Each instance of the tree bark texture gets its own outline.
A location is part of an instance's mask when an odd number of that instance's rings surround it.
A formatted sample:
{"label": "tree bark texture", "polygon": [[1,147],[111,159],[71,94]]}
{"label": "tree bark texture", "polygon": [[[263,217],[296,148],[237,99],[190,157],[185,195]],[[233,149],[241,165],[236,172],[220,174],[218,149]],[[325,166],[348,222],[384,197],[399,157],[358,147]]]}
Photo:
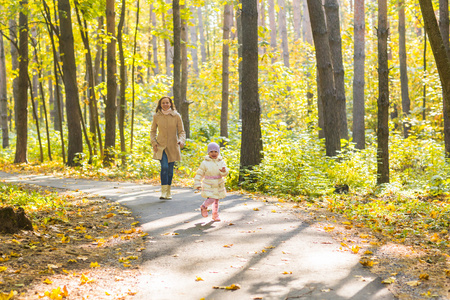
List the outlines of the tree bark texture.
{"label": "tree bark texture", "polygon": [[379,92],[377,101],[378,111],[377,134],[377,184],[389,183],[390,179],[389,174],[389,79],[388,56],[387,40],[388,38],[387,5],[387,0],[378,0],[378,27],[377,31],[378,43],[378,70]]}
{"label": "tree bark texture", "polygon": [[276,62],[276,56],[275,54],[277,50],[277,31],[276,27],[275,10],[275,5],[274,0],[268,0],[268,6],[269,4],[268,11],[269,18],[270,36],[270,45],[272,54],[272,58],[271,60],[272,64]]}
{"label": "tree bark texture", "polygon": [[286,9],[285,0],[278,0],[278,3],[280,7],[279,14],[279,30],[281,37],[282,54],[283,58],[284,66],[288,68],[290,67],[289,58],[289,49],[287,32],[286,17]]}
{"label": "tree bark texture", "polygon": [[313,44],[312,28],[311,27],[310,17],[308,11],[308,4],[307,0],[303,0],[303,10],[302,29],[303,41],[304,41],[311,45]]}
{"label": "tree bark texture", "polygon": [[400,72],[401,92],[402,103],[403,127],[404,138],[409,137],[409,131],[410,125],[407,119],[410,114],[410,102],[408,82],[407,65],[406,39],[405,16],[405,4],[403,0],[400,0],[399,3],[399,48]]}
{"label": "tree bark texture", "polygon": [[173,44],[174,48],[173,65],[173,98],[176,109],[181,109],[181,104],[183,100],[181,98],[181,37],[181,24],[180,9],[179,0],[173,0],[172,6],[173,14],[173,37],[174,39]]}
{"label": "tree bark texture", "polygon": [[60,23],[60,28],[61,32],[60,37],[60,42],[61,56],[63,64],[63,74],[66,96],[66,105],[68,128],[68,150],[67,165],[75,165],[77,161],[75,161],[77,154],[83,152],[83,146],[81,126],[81,116],[79,106],[79,98],[76,73],[76,65],[74,51],[74,45],[71,15],[71,9],[69,0],[59,0],[58,4]]}
{"label": "tree bark texture", "polygon": [[[450,117],[450,99],[449,95],[450,91],[450,63],[446,48],[441,35],[431,0],[419,0],[426,31],[428,36],[440,78],[444,95],[445,106],[445,111]],[[447,158],[450,154],[450,145],[445,144],[445,154]]]}
{"label": "tree bark texture", "polygon": [[189,107],[190,103],[187,98],[188,73],[188,61],[187,52],[188,36],[187,19],[181,19],[181,45],[180,43],[181,49],[181,95],[180,100],[181,98],[180,104],[181,103],[180,111],[186,135],[186,138],[190,138],[190,130]]}
{"label": "tree bark texture", "polygon": [[[151,37],[151,41],[153,54],[153,71],[155,75],[159,74],[159,70],[158,53],[157,37],[156,35],[152,35]],[[156,28],[157,26],[156,14],[154,11],[153,2],[150,7],[150,12],[152,28]]]}
{"label": "tree bark texture", "polygon": [[[198,53],[198,39],[197,30],[198,26],[194,25],[192,26],[190,26],[190,35],[192,48],[191,49],[192,64],[196,77],[200,76],[199,75]],[[195,9],[195,7],[191,7],[191,11],[192,15],[191,22],[195,25],[195,15],[192,13]]]}
{"label": "tree bark texture", "polygon": [[9,139],[8,118],[8,112],[7,89],[7,81],[5,52],[3,36],[3,33],[0,29],[0,110],[1,116],[2,138],[2,146],[4,149],[9,147]]}
{"label": "tree bark texture", "polygon": [[242,65],[243,67],[242,56],[242,39],[243,35],[242,31],[242,11],[243,10],[239,9],[236,13],[237,34],[238,38],[238,61],[239,83],[239,92],[238,90],[239,96],[239,120],[242,120],[242,101],[243,103],[242,96],[243,72]]}
{"label": "tree bark texture", "polygon": [[120,87],[118,117],[119,128],[120,142],[121,153],[123,154],[121,157],[123,166],[126,162],[124,153],[126,152],[125,139],[125,124],[126,102],[126,98],[125,98],[127,83],[126,69],[125,62],[125,58],[123,46],[123,32],[124,26],[126,5],[126,1],[122,0],[121,10],[119,22],[118,26],[117,39],[118,44],[119,48],[120,69]]}
{"label": "tree bark texture", "polygon": [[301,34],[302,30],[301,25],[302,14],[301,9],[302,1],[300,0],[293,0],[293,12],[294,32],[294,42],[296,42],[301,39]]}
{"label": "tree bark texture", "polygon": [[[243,74],[242,93],[242,131],[241,142],[240,165],[241,170],[253,167],[260,164],[262,160],[262,136],[260,124],[260,116],[261,110],[259,101],[258,86],[258,55],[257,0],[246,0],[242,2],[242,27],[246,30],[242,30],[243,64],[242,70]],[[241,182],[244,179],[240,177]]]}
{"label": "tree bark texture", "polygon": [[[9,26],[10,40],[12,41],[10,44],[11,65],[11,69],[16,71],[19,69],[18,50],[14,44],[13,43],[17,43],[17,23],[14,17],[9,20]],[[14,102],[16,102],[18,97],[18,89],[19,91],[18,82],[18,77],[15,77],[12,82],[13,94]]]}
{"label": "tree bark texture", "polygon": [[207,58],[206,57],[206,45],[204,29],[203,18],[201,6],[197,8],[198,22],[199,37],[200,43],[201,55],[202,63],[206,63]]}
{"label": "tree bark texture", "polygon": [[18,88],[17,99],[15,99],[15,112],[16,134],[16,150],[14,163],[27,163],[27,150],[28,116],[27,99],[28,101],[28,25],[28,14],[24,11],[27,9],[28,1],[24,0],[20,2],[22,11],[20,12],[19,19],[19,48],[18,52],[19,58],[19,67]]}
{"label": "tree bark texture", "polygon": [[336,102],[336,97],[334,79],[333,74],[331,54],[328,35],[323,8],[320,1],[312,0],[308,0],[308,9],[310,18],[313,37],[316,50],[316,60],[318,68],[319,78],[319,88],[321,92],[321,98],[323,103],[324,119],[324,126],[326,153],[327,156],[335,156],[340,149],[340,142],[338,106]]}
{"label": "tree bark texture", "polygon": [[116,126],[117,96],[117,90],[116,71],[117,67],[116,62],[116,46],[115,23],[115,0],[106,0],[106,25],[107,33],[110,37],[110,41],[107,44],[107,64],[106,68],[107,78],[107,92],[105,104],[105,128],[104,165],[110,165],[113,158],[113,153],[110,151],[115,148]]}
{"label": "tree bark texture", "polygon": [[354,67],[353,90],[353,140],[357,149],[365,149],[365,102],[364,95],[365,77],[364,78],[365,69],[365,0],[355,0],[354,11]]}
{"label": "tree bark texture", "polygon": [[223,40],[222,63],[222,102],[221,109],[220,132],[220,136],[228,138],[228,112],[229,90],[229,46],[231,26],[231,19],[232,5],[226,4],[224,7],[223,35]]}
{"label": "tree bark texture", "polygon": [[[439,26],[444,45],[447,53],[447,57],[450,59],[449,34],[449,9],[448,0],[439,0]],[[450,159],[450,116],[447,112],[446,108],[448,100],[444,98],[448,97],[450,96],[443,93],[443,109],[444,137],[444,141],[446,157]]]}
{"label": "tree bark texture", "polygon": [[339,126],[340,138],[348,140],[347,113],[346,107],[345,84],[343,61],[342,54],[342,43],[340,30],[339,7],[337,0],[325,0],[326,24],[327,22],[328,35],[330,46],[336,93],[336,97],[339,121]]}

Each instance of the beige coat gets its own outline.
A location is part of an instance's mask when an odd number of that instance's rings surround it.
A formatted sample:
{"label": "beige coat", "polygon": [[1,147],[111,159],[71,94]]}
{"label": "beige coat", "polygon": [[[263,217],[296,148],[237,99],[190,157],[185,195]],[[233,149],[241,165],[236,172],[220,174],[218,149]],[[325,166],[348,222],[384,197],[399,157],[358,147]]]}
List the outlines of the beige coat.
{"label": "beige coat", "polygon": [[181,161],[181,152],[178,143],[179,141],[183,146],[185,143],[185,133],[182,120],[180,114],[175,111],[171,111],[171,114],[165,115],[160,111],[153,115],[153,120],[151,128],[151,142],[152,146],[157,145],[158,150],[154,152],[153,159],[161,160],[164,149],[168,158],[168,162]]}
{"label": "beige coat", "polygon": [[[206,198],[221,199],[226,197],[225,181],[224,179],[228,174],[228,170],[225,163],[220,155],[216,159],[212,159],[208,156],[205,157],[198,170],[194,179],[194,189],[202,186],[202,190],[201,197]],[[225,172],[221,172],[220,169],[225,166]]]}

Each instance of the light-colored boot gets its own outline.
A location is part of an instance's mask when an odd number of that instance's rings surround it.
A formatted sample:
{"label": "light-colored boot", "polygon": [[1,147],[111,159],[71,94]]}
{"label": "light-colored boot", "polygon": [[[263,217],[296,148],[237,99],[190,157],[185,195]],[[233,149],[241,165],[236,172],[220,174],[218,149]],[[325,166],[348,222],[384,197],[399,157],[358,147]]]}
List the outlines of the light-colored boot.
{"label": "light-colored boot", "polygon": [[164,198],[168,200],[172,199],[171,190],[171,185],[167,185],[166,192],[166,198]]}
{"label": "light-colored boot", "polygon": [[168,185],[161,185],[161,194],[160,199],[168,199],[166,198],[167,196],[167,191]]}

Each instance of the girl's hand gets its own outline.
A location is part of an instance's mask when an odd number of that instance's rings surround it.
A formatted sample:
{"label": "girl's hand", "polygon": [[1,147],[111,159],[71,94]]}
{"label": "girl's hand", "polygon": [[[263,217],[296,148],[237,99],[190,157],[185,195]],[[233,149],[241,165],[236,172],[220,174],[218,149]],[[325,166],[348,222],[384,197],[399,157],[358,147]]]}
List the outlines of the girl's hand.
{"label": "girl's hand", "polygon": [[225,172],[226,170],[225,166],[224,168],[223,166],[222,168],[218,170],[221,172]]}

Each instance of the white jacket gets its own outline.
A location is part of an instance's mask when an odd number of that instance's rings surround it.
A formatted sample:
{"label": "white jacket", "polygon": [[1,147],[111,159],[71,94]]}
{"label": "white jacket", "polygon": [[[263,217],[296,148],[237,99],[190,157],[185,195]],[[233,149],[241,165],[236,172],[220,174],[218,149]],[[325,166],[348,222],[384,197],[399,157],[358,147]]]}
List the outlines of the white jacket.
{"label": "white jacket", "polygon": [[[223,159],[220,155],[215,159],[212,159],[207,155],[197,171],[196,175],[194,179],[194,189],[197,189],[198,187],[202,187],[201,197],[208,198],[221,199],[226,197],[225,181],[224,179],[228,174],[228,169]],[[225,172],[219,171],[225,166]]]}

